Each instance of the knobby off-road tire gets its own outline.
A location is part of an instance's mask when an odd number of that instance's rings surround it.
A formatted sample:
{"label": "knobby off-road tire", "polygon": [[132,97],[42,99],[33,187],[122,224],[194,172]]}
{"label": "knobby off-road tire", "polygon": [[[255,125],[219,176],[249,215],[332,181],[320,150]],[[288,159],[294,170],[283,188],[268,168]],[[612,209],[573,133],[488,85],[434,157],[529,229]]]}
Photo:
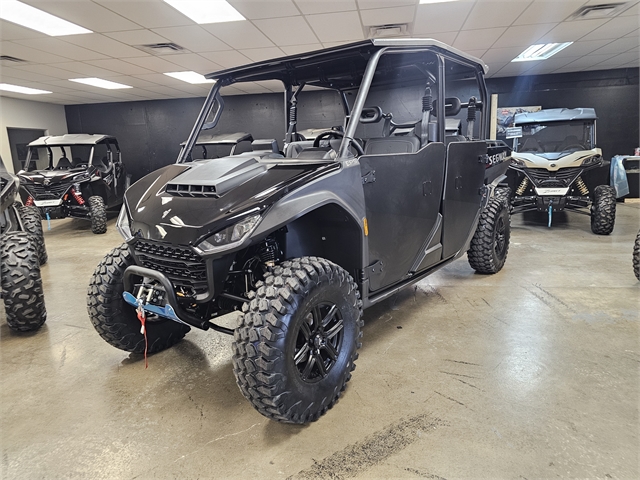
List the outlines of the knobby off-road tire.
{"label": "knobby off-road tire", "polygon": [[510,217],[508,203],[504,197],[493,197],[481,214],[478,225],[467,252],[469,264],[479,273],[488,274],[494,274],[501,270],[507,258],[510,238]]}
{"label": "knobby off-road tire", "polygon": [[24,230],[32,235],[37,251],[38,260],[41,266],[47,263],[48,257],[46,249],[42,224],[42,219],[38,207],[32,206],[23,206],[21,205],[18,210],[23,224]]}
{"label": "knobby off-road tire", "polygon": [[2,294],[5,306],[7,321],[9,327],[17,331],[27,331],[39,329],[46,320],[46,311],[39,264],[37,257],[37,249],[32,235],[26,232],[11,232],[3,235],[0,239],[0,262]]}
{"label": "knobby off-road tire", "polygon": [[238,327],[235,331],[233,346],[233,365],[237,383],[243,394],[262,415],[282,422],[300,424],[315,421],[336,403],[351,377],[361,344],[362,304],[357,286],[352,278],[344,269],[325,259],[314,257],[304,257],[284,262],[266,275],[264,282],[258,282],[256,291],[249,293],[250,302],[244,304]]}
{"label": "knobby off-road tire", "polygon": [[633,253],[633,265],[634,273],[637,279],[640,280],[640,230],[636,237]]}
{"label": "knobby off-road tire", "polygon": [[616,207],[616,196],[614,187],[603,185],[595,187],[594,194],[594,200],[591,209],[591,228],[593,233],[600,235],[608,235],[612,232],[615,223]]}
{"label": "knobby off-road tire", "polygon": [[[125,302],[122,296],[124,290],[123,281],[123,274],[126,268],[134,263],[126,243],[108,253],[97,267],[90,281],[87,300],[89,317],[94,327],[102,338],[111,345],[122,350],[135,353],[144,353],[145,344],[144,335],[140,332],[141,326],[134,308]],[[160,319],[154,320],[148,318],[146,324],[148,344],[148,353],[155,353],[170,347],[182,339],[190,329],[189,327],[167,319]]]}
{"label": "knobby off-road tire", "polygon": [[107,217],[105,204],[103,198],[99,196],[92,196],[87,199],[90,212],[91,230],[94,234],[104,234],[107,230]]}
{"label": "knobby off-road tire", "polygon": [[510,208],[511,206],[511,189],[508,187],[497,187],[494,194],[494,198],[504,198]]}

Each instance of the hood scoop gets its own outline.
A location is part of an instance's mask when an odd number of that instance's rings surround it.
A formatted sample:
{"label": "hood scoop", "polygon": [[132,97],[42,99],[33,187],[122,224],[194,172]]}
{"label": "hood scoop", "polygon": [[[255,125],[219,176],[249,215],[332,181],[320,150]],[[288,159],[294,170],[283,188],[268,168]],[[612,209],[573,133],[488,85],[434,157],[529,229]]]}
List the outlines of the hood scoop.
{"label": "hood scoop", "polygon": [[267,166],[252,157],[227,157],[225,158],[208,160],[197,162],[193,162],[188,170],[174,178],[171,182],[167,183],[165,192],[171,195],[189,197],[209,197],[218,198],[233,189],[267,170]]}

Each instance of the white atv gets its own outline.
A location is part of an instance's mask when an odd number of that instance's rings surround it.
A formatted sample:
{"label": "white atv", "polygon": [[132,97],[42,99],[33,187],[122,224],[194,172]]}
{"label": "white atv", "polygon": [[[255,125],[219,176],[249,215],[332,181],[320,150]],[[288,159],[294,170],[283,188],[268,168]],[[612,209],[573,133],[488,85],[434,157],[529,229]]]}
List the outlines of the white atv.
{"label": "white atv", "polygon": [[591,216],[591,228],[594,234],[607,235],[614,229],[616,205],[615,189],[607,185],[597,185],[591,193],[583,178],[583,172],[603,166],[602,149],[595,147],[596,131],[596,114],[593,108],[563,109],[543,110],[531,113],[523,113],[515,115],[513,132],[514,138],[512,161],[509,174],[509,195],[513,214],[533,210],[548,212],[548,225],[551,226],[553,212],[568,210]]}

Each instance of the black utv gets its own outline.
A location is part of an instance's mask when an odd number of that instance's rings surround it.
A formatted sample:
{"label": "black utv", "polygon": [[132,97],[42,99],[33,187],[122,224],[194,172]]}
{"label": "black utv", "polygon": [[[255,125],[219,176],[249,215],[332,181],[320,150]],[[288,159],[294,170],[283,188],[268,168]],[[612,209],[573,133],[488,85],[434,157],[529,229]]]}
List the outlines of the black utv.
{"label": "black utv", "polygon": [[122,200],[128,181],[117,140],[112,136],[97,134],[67,134],[60,136],[44,136],[30,143],[24,170],[18,172],[22,185],[21,195],[25,205],[38,207],[44,219],[73,217],[90,220],[92,233],[101,234],[107,232],[107,209],[117,208],[122,204]]}
{"label": "black utv", "polygon": [[[510,220],[506,200],[494,197],[495,186],[504,179],[510,153],[508,146],[485,140],[488,112],[482,61],[431,39],[404,39],[400,40],[371,40],[226,70],[210,75],[214,84],[177,163],[149,174],[129,188],[117,225],[126,242],[107,255],[94,272],[88,291],[88,311],[95,329],[109,344],[130,352],[157,352],[176,343],[193,327],[233,334],[233,368],[240,390],[262,415],[283,422],[304,423],[316,420],[336,403],[350,378],[361,342],[364,309],[391,296],[468,252],[469,262],[480,273],[495,273],[503,267],[509,246]],[[253,140],[252,151],[215,159],[188,161],[195,144],[223,118],[224,101],[219,88],[239,82],[256,82],[280,79],[285,95],[284,144],[272,139]],[[220,315],[242,309],[236,329],[227,329],[215,321]],[[304,128],[325,129],[311,141],[298,133],[298,118]],[[466,122],[466,134],[457,127],[446,136],[446,117]],[[328,125],[304,125],[304,118],[325,118]],[[326,91],[302,93],[306,85]],[[297,111],[302,94],[307,111]]]}
{"label": "black utv", "polygon": [[10,328],[17,331],[27,331],[39,329],[46,320],[46,311],[40,271],[40,266],[46,264],[47,256],[40,215],[36,207],[26,207],[16,202],[20,183],[18,177],[9,173],[0,159],[0,250],[1,296],[3,300],[7,323]]}

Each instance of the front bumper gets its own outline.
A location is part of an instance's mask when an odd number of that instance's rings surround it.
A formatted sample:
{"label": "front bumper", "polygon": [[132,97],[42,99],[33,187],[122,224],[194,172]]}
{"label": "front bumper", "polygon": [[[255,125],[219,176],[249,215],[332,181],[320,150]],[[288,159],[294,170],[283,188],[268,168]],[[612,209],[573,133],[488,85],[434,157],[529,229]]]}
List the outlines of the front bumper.
{"label": "front bumper", "polygon": [[533,211],[548,212],[550,206],[553,212],[558,212],[566,210],[574,210],[588,207],[590,203],[589,197],[583,196],[539,196],[517,196],[513,198],[512,205],[513,209],[512,213],[519,213],[527,211]]}
{"label": "front bumper", "polygon": [[[124,288],[123,299],[134,308],[141,306],[148,313],[154,314],[167,319],[204,330],[213,329],[228,334],[232,334],[233,330],[222,327],[211,322],[207,319],[202,319],[195,316],[184,310],[178,302],[173,285],[169,279],[163,274],[155,270],[135,265],[127,267],[123,275],[123,282]],[[165,304],[164,306],[147,303],[144,298],[138,298],[132,293],[135,285],[132,277],[139,277],[152,279],[158,282],[162,286]]]}

